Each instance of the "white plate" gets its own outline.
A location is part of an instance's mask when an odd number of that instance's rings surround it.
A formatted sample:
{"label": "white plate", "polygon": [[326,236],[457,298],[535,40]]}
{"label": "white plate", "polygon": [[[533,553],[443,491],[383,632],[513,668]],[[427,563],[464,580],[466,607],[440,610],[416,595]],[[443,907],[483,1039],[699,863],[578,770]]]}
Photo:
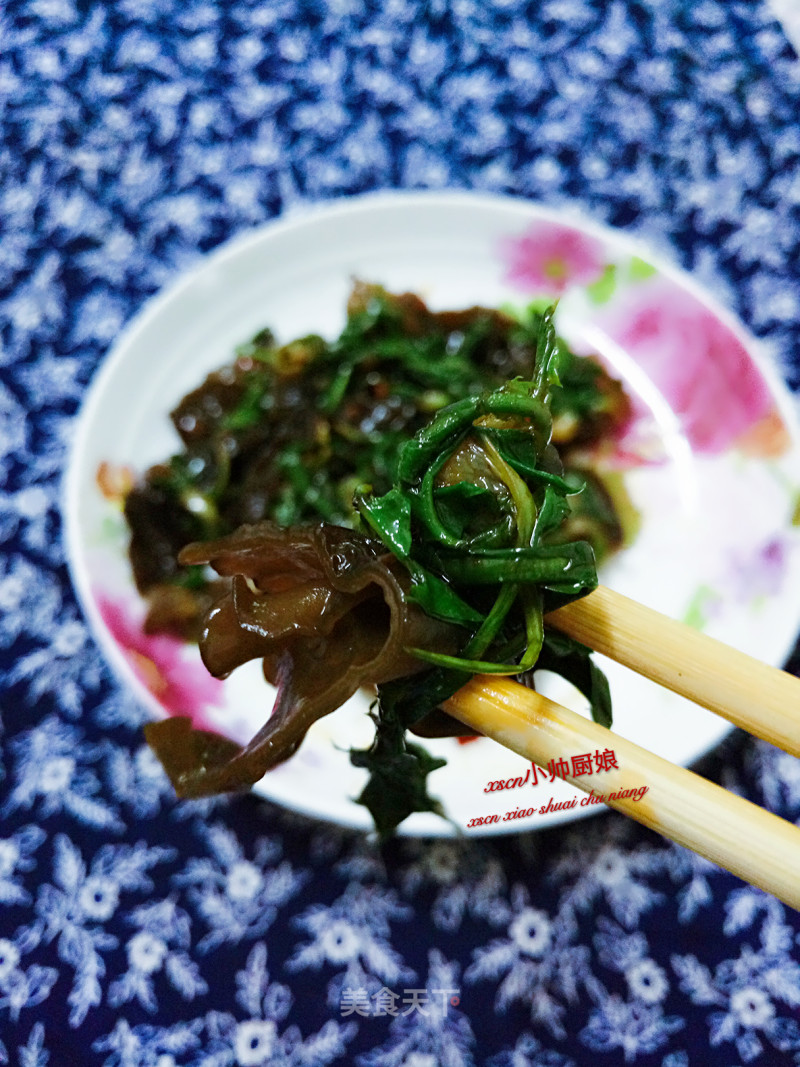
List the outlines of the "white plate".
{"label": "white plate", "polygon": [[[800,482],[800,441],[792,400],[754,342],[686,276],[654,261],[630,239],[574,216],[516,200],[457,193],[393,193],[337,202],[266,225],[222,247],[147,307],[123,333],[96,377],[81,415],[67,480],[65,505],[69,560],[79,596],[102,649],[117,673],[157,715],[179,710],[241,742],[253,735],[272,704],[257,665],[247,665],[223,684],[207,677],[195,648],[141,634],[143,607],[135,593],[126,556],[126,531],[120,511],[99,492],[95,476],[102,461],[141,471],[178,449],[167,412],[208,373],[230,360],[234,347],[267,325],[284,341],[313,331],[332,337],[342,328],[352,278],[382,283],[392,291],[413,290],[439,309],[559,296],[558,328],[577,351],[600,353],[637,399],[638,418],[611,461],[625,468],[626,486],[643,519],[638,537],[600,576],[608,585],[776,665],[784,662],[800,625],[800,535],[792,524]],[[266,775],[257,791],[285,806],[345,825],[370,827],[367,811],[353,802],[364,782],[364,772],[351,767],[346,750],[371,740],[366,699],[359,696],[313,728],[295,758]],[[425,744],[449,761],[428,780],[458,828],[477,816],[535,806],[536,815],[495,826],[494,831],[540,828],[587,813],[587,808],[540,814],[538,808],[570,799],[576,792],[561,780],[486,794],[487,782],[526,774],[525,761],[485,739],[466,744],[448,739]],[[729,728],[722,720],[608,662],[617,732],[675,762],[688,765],[721,739]],[[402,832],[419,835],[450,835],[454,827],[432,815],[418,814],[407,820]],[[591,782],[602,792],[602,771]]]}

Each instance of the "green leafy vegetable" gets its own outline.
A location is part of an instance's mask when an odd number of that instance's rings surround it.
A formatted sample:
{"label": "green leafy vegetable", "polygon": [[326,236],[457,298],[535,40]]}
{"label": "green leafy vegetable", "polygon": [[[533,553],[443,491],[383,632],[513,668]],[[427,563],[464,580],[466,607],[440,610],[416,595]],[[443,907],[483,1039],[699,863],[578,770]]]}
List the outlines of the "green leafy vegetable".
{"label": "green leafy vegetable", "polygon": [[[271,520],[285,527],[320,520],[349,527],[358,521],[353,505],[354,491],[367,485],[378,498],[392,490],[400,462],[423,469],[451,433],[459,434],[478,397],[515,378],[530,379],[539,336],[545,330],[550,348],[536,392],[562,381],[554,397],[555,435],[568,471],[573,462],[568,454],[624,422],[628,406],[620,387],[593,361],[576,358],[547,325],[547,312],[530,308],[518,315],[484,308],[434,313],[413,294],[392,295],[377,285],[355,284],[343,333],[331,342],[313,334],[281,346],[267,329],[238,349],[236,362],[212,374],[182,400],[171,416],[184,447],[174,456],[150,469],[128,495],[124,506],[131,533],[130,555],[138,589],[153,605],[148,627],[197,639],[213,588],[197,580],[187,587],[176,557],[187,542],[213,540],[231,533],[243,524]],[[536,398],[507,389],[495,402],[511,420],[523,407],[540,428],[535,441],[502,423],[487,432],[503,460],[537,480],[558,486],[560,475],[538,451],[550,417]],[[419,500],[429,517],[461,539],[473,505],[463,489],[448,494],[437,488],[435,506],[429,498]],[[598,513],[583,524],[581,533],[600,555],[620,543],[619,524]],[[186,614],[187,597],[178,616],[166,609],[174,600],[164,589],[178,583],[191,590],[197,608],[192,616]],[[415,594],[421,604],[444,603],[443,593],[415,578]],[[387,533],[391,496],[372,515]],[[408,537],[407,517],[397,514],[397,537]],[[486,538],[498,537],[498,525],[489,521]],[[433,416],[447,407],[448,414],[426,430]],[[403,448],[415,434],[421,434],[413,450]],[[484,488],[491,494],[502,491],[493,485]]]}
{"label": "green leafy vegetable", "polygon": [[550,308],[542,316],[530,379],[515,379],[490,392],[464,399],[440,411],[400,452],[395,485],[383,495],[358,493],[354,503],[366,526],[410,573],[415,598],[429,610],[460,624],[466,629],[462,647],[456,655],[417,647],[408,650],[435,669],[426,676],[395,680],[380,687],[375,741],[370,749],[351,752],[352,763],[370,769],[371,779],[358,801],[369,808],[380,834],[387,835],[413,810],[433,810],[425,783],[432,766],[409,749],[405,729],[426,718],[473,673],[523,675],[544,664],[571,680],[589,698],[593,716],[608,726],[612,717],[607,682],[582,645],[546,634],[543,617],[548,598],[554,594],[563,599],[583,595],[598,584],[592,547],[583,541],[555,544],[551,541],[571,511],[567,498],[576,492],[549,450],[552,431],[550,393],[559,386],[564,357],[556,339]]}
{"label": "green leafy vegetable", "polygon": [[385,693],[381,703],[380,716],[372,715],[376,725],[376,740],[368,750],[352,750],[351,761],[355,766],[367,769],[371,775],[357,802],[368,807],[380,839],[386,839],[410,814],[429,811],[447,818],[440,802],[430,796],[427,787],[427,776],[433,771],[445,765],[446,761],[432,756],[423,747],[408,740],[406,728]]}
{"label": "green leafy vegetable", "polygon": [[293,754],[311,724],[365,684],[378,686],[374,743],[350,754],[371,776],[358,801],[369,809],[382,838],[416,810],[445,814],[428,789],[428,776],[443,764],[407,735],[438,736],[465,732],[440,706],[474,673],[507,674],[531,684],[534,670],[556,671],[586,695],[597,722],[612,721],[608,684],[585,647],[545,627],[545,613],[596,586],[596,558],[614,550],[622,541],[622,525],[611,494],[591,464],[590,447],[625,422],[629,408],[620,387],[594,361],[576,358],[554,331],[553,308],[534,305],[518,316],[480,308],[434,314],[416,297],[356,283],[343,333],[330,343],[313,334],[280,346],[267,329],[239,349],[236,363],[211,375],[182,401],[171,417],[185,447],[168,461],[151,468],[126,499],[133,569],[139,589],[150,601],[148,629],[198,637],[205,664],[220,678],[250,659],[259,659],[278,692],[272,714],[248,745],[240,746],[193,729],[186,719],[150,725],[147,736],[182,796],[197,796],[250,787],[270,768]]}

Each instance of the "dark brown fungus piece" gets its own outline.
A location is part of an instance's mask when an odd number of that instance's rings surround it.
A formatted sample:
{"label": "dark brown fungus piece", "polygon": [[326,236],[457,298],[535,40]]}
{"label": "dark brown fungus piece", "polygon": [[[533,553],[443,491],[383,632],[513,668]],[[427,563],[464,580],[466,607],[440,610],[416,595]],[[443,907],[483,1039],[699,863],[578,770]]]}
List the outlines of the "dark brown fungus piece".
{"label": "dark brown fungus piece", "polygon": [[282,527],[267,521],[242,528],[214,542],[190,544],[180,553],[181,564],[210,565],[220,576],[232,578],[229,588],[207,615],[200,638],[201,655],[210,672],[221,678],[248,660],[261,658],[266,678],[278,688],[271,715],[253,739],[244,747],[191,727],[187,720],[166,720],[147,727],[147,740],[161,760],[180,796],[195,797],[248,789],[270,769],[293,755],[313,722],[337,709],[363,685],[376,685],[426,668],[405,649],[457,650],[459,629],[430,617],[403,596],[407,573],[380,543],[343,527],[328,525]]}

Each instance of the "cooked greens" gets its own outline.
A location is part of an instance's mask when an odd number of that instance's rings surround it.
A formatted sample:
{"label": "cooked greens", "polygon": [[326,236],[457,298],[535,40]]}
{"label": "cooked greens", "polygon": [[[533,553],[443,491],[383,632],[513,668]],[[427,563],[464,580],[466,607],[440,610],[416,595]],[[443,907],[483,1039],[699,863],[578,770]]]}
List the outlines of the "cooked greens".
{"label": "cooked greens", "polygon": [[[544,313],[531,309],[518,316],[483,308],[434,313],[414,294],[391,295],[379,286],[356,283],[349,301],[346,326],[333,342],[312,335],[280,346],[266,329],[240,348],[235,362],[213,373],[183,399],[170,417],[183,445],[181,452],[150,469],[125,500],[125,512],[131,532],[130,555],[137,588],[149,602],[148,630],[196,638],[204,614],[222,590],[207,582],[203,568],[179,566],[176,558],[188,542],[215,540],[246,524],[269,519],[282,526],[321,521],[350,526],[357,521],[353,503],[354,489],[364,484],[380,495],[393,487],[400,448],[445,406],[492,390],[515,378],[529,379]],[[571,540],[570,523],[580,523],[581,535],[592,543],[599,557],[620,544],[623,530],[602,482],[586,464],[585,447],[609,434],[627,415],[627,401],[621,387],[592,360],[576,358],[562,341],[554,339],[562,385],[553,399],[554,435],[567,471],[588,489],[573,499],[585,514],[573,511],[562,532]]]}
{"label": "cooked greens", "polygon": [[[147,735],[181,795],[190,797],[249,787],[297,749],[310,725],[366,684],[377,686],[375,742],[368,750],[351,752],[352,763],[369,769],[371,779],[358,800],[369,808],[380,835],[387,836],[414,810],[442,811],[427,791],[426,776],[441,764],[406,735],[437,736],[466,732],[439,707],[474,673],[505,673],[531,681],[534,668],[557,671],[587,695],[597,721],[611,722],[607,683],[584,647],[546,627],[546,612],[596,586],[595,554],[617,546],[622,530],[612,503],[594,472],[568,459],[627,417],[622,389],[591,361],[577,359],[555,335],[551,308],[517,317],[483,309],[433,314],[416,296],[391,296],[379,287],[355,285],[344,333],[331,344],[313,336],[279,347],[266,331],[241,351],[236,364],[212,375],[172,415],[186,451],[152,470],[128,498],[126,512],[132,527],[131,555],[140,589],[151,595],[151,620],[185,631],[196,625],[184,608],[188,593],[198,611],[214,596],[199,633],[201,652],[210,672],[222,677],[248,659],[259,659],[278,692],[272,713],[254,739],[242,748],[191,728],[185,719],[149,725]],[[165,524],[164,501],[178,510]],[[209,564],[220,578],[206,582]],[[565,463],[553,443],[560,435]]]}
{"label": "cooked greens", "polygon": [[[352,762],[370,769],[371,778],[359,800],[369,808],[378,831],[385,836],[412,811],[431,808],[424,781],[432,767],[427,752],[407,743],[404,727],[430,735],[453,732],[438,706],[476,672],[522,676],[546,666],[570,680],[589,700],[594,720],[610,726],[611,708],[607,682],[583,646],[545,628],[544,613],[596,587],[595,555],[587,541],[552,541],[571,511],[567,498],[577,490],[564,477],[559,457],[552,446],[551,390],[559,386],[559,353],[550,311],[541,320],[531,381],[516,379],[487,394],[466,399],[443,410],[401,450],[395,486],[384,495],[356,494],[356,507],[368,527],[407,569],[410,583],[406,598],[421,605],[429,615],[462,627],[464,635],[458,655],[414,647],[414,656],[433,667],[429,672],[379,686],[375,742],[367,752],[353,751]],[[398,780],[406,781],[402,804],[398,799]]]}

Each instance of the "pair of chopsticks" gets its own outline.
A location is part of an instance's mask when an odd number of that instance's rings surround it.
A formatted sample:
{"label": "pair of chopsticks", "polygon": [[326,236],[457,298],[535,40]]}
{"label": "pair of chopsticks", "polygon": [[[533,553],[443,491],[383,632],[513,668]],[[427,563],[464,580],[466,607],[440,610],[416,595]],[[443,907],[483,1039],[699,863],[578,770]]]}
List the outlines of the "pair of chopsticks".
{"label": "pair of chopsticks", "polygon": [[[445,709],[461,722],[543,767],[570,754],[601,750],[612,744],[619,767],[603,773],[603,793],[649,787],[642,799],[612,799],[606,803],[800,910],[800,828],[688,770],[675,765],[537,693],[507,679],[477,676],[446,702]],[[800,680],[601,586],[591,594],[550,614],[546,621],[572,637],[658,683],[714,711],[732,723],[796,756],[800,754]],[[597,786],[597,778],[565,774],[565,779],[585,791]]]}

